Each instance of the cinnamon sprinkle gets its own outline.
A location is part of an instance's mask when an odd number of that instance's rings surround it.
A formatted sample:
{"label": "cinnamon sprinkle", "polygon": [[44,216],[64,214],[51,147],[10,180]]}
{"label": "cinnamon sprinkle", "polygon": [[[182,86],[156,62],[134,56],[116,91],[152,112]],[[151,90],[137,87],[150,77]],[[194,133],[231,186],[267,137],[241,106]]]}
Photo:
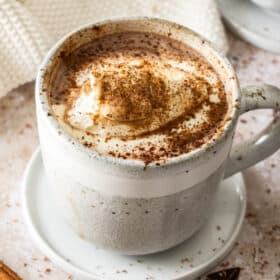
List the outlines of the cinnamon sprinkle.
{"label": "cinnamon sprinkle", "polygon": [[21,278],[13,271],[6,265],[0,260],[0,279],[3,280],[22,280],[22,278]]}
{"label": "cinnamon sprinkle", "polygon": [[[178,156],[199,147],[209,141],[224,125],[228,108],[224,86],[212,66],[194,50],[180,42],[170,38],[151,33],[132,33],[128,32],[101,37],[67,55],[63,53],[59,58],[63,63],[57,75],[53,88],[49,94],[49,101],[52,106],[65,104],[67,113],[80,94],[80,86],[76,81],[76,74],[87,69],[92,69],[92,74],[100,80],[102,92],[100,99],[102,111],[93,122],[103,127],[109,126],[116,127],[120,125],[128,127],[128,133],[124,135],[105,135],[106,142],[116,139],[123,142],[145,139],[155,135],[165,135],[164,145],[159,147],[156,143],[141,143],[130,150],[121,151],[120,149],[106,151],[109,155],[125,159],[132,158],[141,160],[148,164],[155,161],[163,161],[169,158]],[[190,89],[192,96],[184,106],[184,111],[174,119],[165,121],[170,100],[168,84],[158,75],[154,75],[152,61],[164,61],[172,58],[180,63],[185,61],[191,65],[195,65],[204,76],[187,75],[184,82],[176,92],[176,96],[181,96],[184,103],[184,93]],[[195,117],[204,105],[210,109],[206,112],[206,121],[192,129],[182,128],[182,123]],[[96,139],[96,135],[89,131],[80,131],[88,137],[81,136],[83,145],[94,150],[97,146],[95,142],[100,142],[101,138]],[[119,59],[121,57],[131,61],[137,58],[142,63],[129,66],[124,62],[117,65],[112,65],[112,58]],[[214,73],[218,79],[215,85],[209,83],[205,77],[209,73]],[[220,102],[216,103],[211,102],[209,96],[213,93],[217,94]],[[62,121],[68,124],[74,130],[80,129],[70,124],[66,112]],[[165,123],[157,127],[153,127],[155,118]],[[106,66],[116,69],[109,72],[100,71]],[[84,89],[90,93],[90,85],[85,81]]]}

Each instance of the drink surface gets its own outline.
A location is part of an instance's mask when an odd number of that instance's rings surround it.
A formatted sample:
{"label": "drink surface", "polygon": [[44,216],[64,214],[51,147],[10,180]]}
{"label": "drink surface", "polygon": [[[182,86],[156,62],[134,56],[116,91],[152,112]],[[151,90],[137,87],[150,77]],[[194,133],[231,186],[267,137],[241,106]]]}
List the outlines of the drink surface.
{"label": "drink surface", "polygon": [[49,92],[49,102],[52,109],[52,113],[64,129],[86,147],[93,149],[98,153],[126,159],[139,159],[146,163],[163,161],[191,151],[214,139],[223,127],[228,108],[225,89],[218,75],[210,64],[193,49],[179,41],[152,33],[128,32],[104,36],[78,48],[69,55],[61,57],[61,63],[55,77],[53,85]]}

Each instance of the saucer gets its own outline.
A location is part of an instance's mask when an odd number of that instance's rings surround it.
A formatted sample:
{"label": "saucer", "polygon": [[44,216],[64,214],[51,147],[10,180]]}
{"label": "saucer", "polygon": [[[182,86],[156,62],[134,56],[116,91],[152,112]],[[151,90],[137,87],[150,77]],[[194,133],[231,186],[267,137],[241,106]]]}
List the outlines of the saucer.
{"label": "saucer", "polygon": [[259,47],[272,52],[280,53],[280,34],[279,30],[280,22],[280,13],[273,12],[265,9],[255,4],[249,0],[218,0],[219,8],[224,18],[226,23],[230,29],[242,38],[247,41]]}
{"label": "saucer", "polygon": [[56,264],[66,271],[80,277],[79,279],[110,280],[165,280],[194,279],[216,266],[230,252],[241,229],[246,209],[246,194],[244,181],[241,173],[237,174],[221,183],[213,206],[212,215],[207,222],[197,234],[177,247],[161,253],[143,256],[125,256],[98,248],[93,244],[79,238],[58,213],[54,206],[54,202],[48,190],[48,185],[39,148],[33,155],[26,169],[23,180],[23,206],[26,223],[33,238],[39,248]]}

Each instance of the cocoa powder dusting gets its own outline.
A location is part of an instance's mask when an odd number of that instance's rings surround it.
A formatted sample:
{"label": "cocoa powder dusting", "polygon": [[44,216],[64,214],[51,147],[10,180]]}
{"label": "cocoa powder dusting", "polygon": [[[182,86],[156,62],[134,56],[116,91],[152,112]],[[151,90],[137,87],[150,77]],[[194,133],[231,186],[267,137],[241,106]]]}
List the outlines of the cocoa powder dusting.
{"label": "cocoa powder dusting", "polygon": [[[116,149],[105,152],[114,157],[139,159],[146,163],[163,161],[168,158],[175,157],[199,147],[210,140],[223,127],[228,108],[224,86],[210,64],[195,51],[182,43],[170,38],[151,33],[132,33],[126,32],[102,37],[82,46],[69,55],[60,53],[61,67],[57,74],[53,88],[49,93],[49,101],[51,106],[62,105],[66,108],[61,120],[74,130],[80,130],[84,135],[79,138],[84,145],[89,148],[96,148],[96,143],[112,141],[116,139],[124,143],[136,140],[140,140],[138,144],[129,150],[121,151],[118,142]],[[94,132],[80,129],[69,123],[69,112],[80,95],[82,89],[87,95],[92,93],[92,85],[90,80],[83,81],[82,87],[77,81],[77,73],[89,70],[100,84],[99,109],[97,116],[93,116],[93,124],[102,129],[109,126],[113,129],[120,127],[118,133],[106,135],[103,140]],[[175,76],[169,81],[154,71],[154,68],[169,60],[177,61],[178,65],[183,63],[196,67],[201,75],[187,74],[177,67],[165,64],[163,71],[177,71]],[[206,120],[201,123],[195,124],[195,129],[184,127],[183,123],[196,117],[203,108]],[[181,111],[175,117],[168,119],[169,110],[178,110],[172,107],[172,101],[175,97],[179,100],[176,104],[180,105]],[[164,136],[164,145],[146,141],[142,143],[142,139],[146,140],[155,135]],[[172,79],[176,81],[176,77],[183,73],[185,81],[178,86]],[[211,84],[207,78],[209,73],[218,77],[215,85]],[[210,98],[211,94],[215,94],[220,102],[212,102]],[[174,96],[169,97],[172,89]],[[122,134],[124,126],[127,132]],[[171,88],[175,84],[176,90]],[[118,61],[117,65],[112,61]]]}

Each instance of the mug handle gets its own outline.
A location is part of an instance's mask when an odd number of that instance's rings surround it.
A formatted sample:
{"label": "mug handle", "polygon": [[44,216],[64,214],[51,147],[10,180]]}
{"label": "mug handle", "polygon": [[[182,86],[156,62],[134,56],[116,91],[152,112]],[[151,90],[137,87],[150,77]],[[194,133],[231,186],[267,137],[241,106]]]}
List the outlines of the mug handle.
{"label": "mug handle", "polygon": [[[280,148],[280,117],[278,114],[271,123],[263,130],[255,136],[244,142],[233,147],[226,165],[224,179],[236,173],[253,165],[271,155]],[[280,89],[271,85],[264,84],[260,86],[248,86],[241,90],[241,102],[240,115],[251,110],[267,108],[280,110]]]}

